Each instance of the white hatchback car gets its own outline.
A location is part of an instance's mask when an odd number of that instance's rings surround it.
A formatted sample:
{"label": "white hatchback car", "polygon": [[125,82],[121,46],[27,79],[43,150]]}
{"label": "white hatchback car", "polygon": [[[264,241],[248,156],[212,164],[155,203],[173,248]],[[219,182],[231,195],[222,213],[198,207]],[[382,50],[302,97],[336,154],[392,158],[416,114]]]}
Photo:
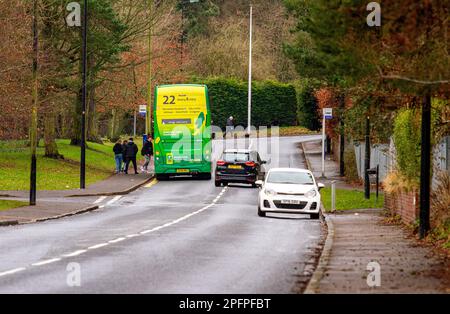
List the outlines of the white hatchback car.
{"label": "white hatchback car", "polygon": [[319,219],[321,199],[320,190],[325,187],[322,183],[317,184],[313,174],[309,170],[289,168],[274,168],[267,173],[265,181],[257,181],[256,183],[260,188],[258,199],[258,216],[265,217],[267,212],[276,213],[303,214],[309,214],[311,219]]}

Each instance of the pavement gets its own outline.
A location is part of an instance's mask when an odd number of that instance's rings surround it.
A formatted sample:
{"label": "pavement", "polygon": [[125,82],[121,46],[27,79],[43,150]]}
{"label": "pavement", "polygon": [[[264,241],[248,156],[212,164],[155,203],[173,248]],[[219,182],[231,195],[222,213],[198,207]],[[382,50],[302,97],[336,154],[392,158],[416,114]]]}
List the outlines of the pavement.
{"label": "pavement", "polygon": [[[152,173],[141,173],[138,175],[127,175],[121,174],[112,176],[107,179],[91,185],[84,190],[68,190],[38,191],[37,196],[37,206],[26,206],[7,211],[0,212],[0,226],[14,225],[28,223],[32,223],[74,215],[97,209],[103,203],[110,201],[114,196],[121,195],[125,195],[135,190],[144,184],[148,183],[153,177]],[[22,201],[26,202],[29,200],[28,195],[29,191],[0,191],[0,199]],[[97,201],[101,198],[101,202]]]}
{"label": "pavement", "polygon": [[[190,178],[182,178],[161,182],[153,181],[126,195],[115,196],[98,209],[84,214],[38,223],[0,228],[0,246],[5,253],[0,261],[0,293],[196,293],[200,294],[221,293],[300,293],[306,287],[318,256],[323,235],[323,224],[318,220],[312,220],[306,215],[284,215],[272,214],[263,219],[257,215],[257,195],[259,190],[243,185],[231,185],[227,187],[215,187],[214,181],[194,180]],[[262,158],[269,161],[268,167],[280,166],[307,167],[298,143],[316,138],[307,136],[272,139],[279,142],[279,156],[262,152]],[[222,141],[216,141],[213,147],[215,160],[220,154]],[[259,148],[264,146],[265,138],[250,144]],[[246,147],[244,140],[238,140],[237,145]]]}
{"label": "pavement", "polygon": [[[382,214],[382,209],[366,209],[362,210],[343,211],[332,214],[325,214],[328,228],[328,235],[317,267],[305,292],[309,294],[344,293],[392,293],[396,294],[405,293],[450,293],[450,283],[448,279],[449,261],[443,259],[434,253],[431,248],[425,246],[412,237],[409,231],[398,225],[388,224]],[[317,176],[321,177],[321,154],[320,141],[303,143],[308,165]],[[338,164],[330,159],[326,159],[326,174],[328,182],[333,179],[339,188],[351,188],[338,175]],[[380,278],[379,282],[370,279]]]}
{"label": "pavement", "polygon": [[321,182],[330,187],[334,180],[337,188],[341,189],[358,190],[362,190],[362,187],[351,185],[345,182],[341,176],[337,162],[333,160],[333,156],[327,154],[325,157],[325,177],[322,177],[322,142],[320,138],[319,140],[315,140],[301,143],[302,145],[302,150],[304,151],[307,162],[308,169],[313,172],[314,176]]}

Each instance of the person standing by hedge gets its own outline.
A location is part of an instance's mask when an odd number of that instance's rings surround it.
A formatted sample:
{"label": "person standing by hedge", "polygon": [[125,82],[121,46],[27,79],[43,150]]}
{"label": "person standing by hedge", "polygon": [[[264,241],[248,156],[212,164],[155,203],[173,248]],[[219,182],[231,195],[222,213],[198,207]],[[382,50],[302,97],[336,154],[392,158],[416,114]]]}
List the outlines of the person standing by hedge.
{"label": "person standing by hedge", "polygon": [[116,174],[119,174],[122,170],[122,165],[124,160],[123,157],[123,145],[121,140],[118,140],[114,146],[113,149],[113,151],[115,155],[116,170]]}
{"label": "person standing by hedge", "polygon": [[225,138],[228,133],[230,133],[232,137],[233,135],[235,125],[234,124],[234,120],[233,116],[231,116],[227,119],[226,126],[226,131],[224,136]]}

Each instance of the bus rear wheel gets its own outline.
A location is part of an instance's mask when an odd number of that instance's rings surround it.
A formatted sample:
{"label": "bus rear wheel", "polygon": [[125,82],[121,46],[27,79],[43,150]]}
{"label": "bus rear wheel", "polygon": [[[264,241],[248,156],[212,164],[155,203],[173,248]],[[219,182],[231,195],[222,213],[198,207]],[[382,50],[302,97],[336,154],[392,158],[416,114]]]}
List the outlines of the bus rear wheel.
{"label": "bus rear wheel", "polygon": [[157,180],[160,181],[164,181],[168,180],[169,176],[165,174],[157,174],[156,177]]}
{"label": "bus rear wheel", "polygon": [[212,179],[212,177],[211,173],[201,173],[199,176],[200,179],[206,180],[208,181]]}

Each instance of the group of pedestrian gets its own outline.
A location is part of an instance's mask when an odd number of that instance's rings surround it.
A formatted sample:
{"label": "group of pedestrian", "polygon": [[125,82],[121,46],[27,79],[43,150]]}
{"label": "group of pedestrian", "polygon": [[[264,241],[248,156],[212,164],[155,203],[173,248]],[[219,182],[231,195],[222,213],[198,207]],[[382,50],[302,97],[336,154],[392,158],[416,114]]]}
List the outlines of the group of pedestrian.
{"label": "group of pedestrian", "polygon": [[[129,140],[125,140],[122,142],[121,140],[117,141],[113,148],[113,151],[115,155],[116,170],[116,174],[123,173],[128,174],[130,163],[132,163],[135,174],[138,174],[137,161],[137,155],[139,151],[138,146],[134,143],[134,139],[130,138]],[[142,156],[146,159],[141,171],[148,172],[148,167],[151,161],[151,157],[153,156],[153,144],[150,135],[145,142],[141,151]]]}

